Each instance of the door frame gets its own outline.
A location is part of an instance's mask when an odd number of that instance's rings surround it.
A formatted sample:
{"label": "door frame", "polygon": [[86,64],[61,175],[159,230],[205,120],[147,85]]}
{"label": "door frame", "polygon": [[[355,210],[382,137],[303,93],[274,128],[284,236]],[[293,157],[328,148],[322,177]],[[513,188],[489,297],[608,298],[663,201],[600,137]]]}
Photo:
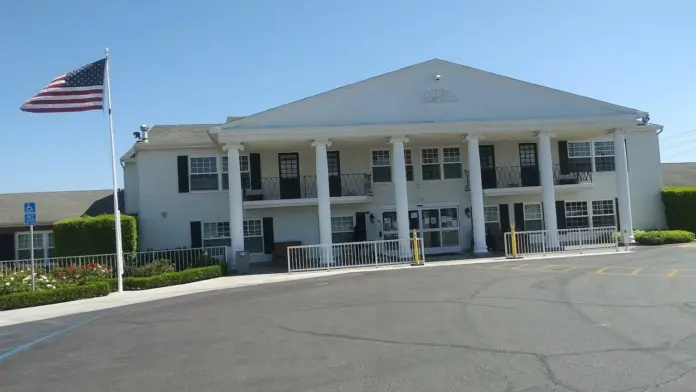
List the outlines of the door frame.
{"label": "door frame", "polygon": [[[495,154],[495,145],[491,144],[483,144],[479,146],[479,161],[481,161],[482,151],[485,150],[490,150],[491,155],[493,163],[493,169],[485,168],[482,164],[481,166],[482,185],[483,189],[494,189],[498,187],[497,178],[497,172]],[[486,171],[489,171],[490,176],[485,176]],[[489,178],[490,184],[485,180]],[[487,184],[493,186],[486,186]]]}
{"label": "door frame", "polygon": [[[419,237],[422,238],[425,231],[444,231],[442,227],[436,229],[424,230],[422,210],[425,210],[451,208],[456,208],[458,223],[457,229],[459,242],[457,246],[452,246],[433,248],[429,248],[423,247],[424,251],[426,255],[432,255],[448,253],[461,253],[463,241],[462,236],[462,209],[458,203],[426,203],[428,204],[419,205],[415,207],[409,208],[409,221],[410,221],[412,213],[417,212],[419,225],[418,232]],[[379,211],[379,217],[382,224],[380,229],[382,232],[382,240],[386,234],[396,234],[395,230],[388,231],[383,230],[383,223],[382,221],[384,212],[394,212],[396,211],[395,207],[389,206],[383,206]]]}
{"label": "door frame", "polygon": [[[329,189],[330,197],[342,197],[342,180],[341,173],[340,154],[338,150],[331,150],[327,152],[327,164],[329,171]],[[337,169],[338,175],[331,175],[331,156],[335,154],[336,160]]]}
{"label": "door frame", "polygon": [[[518,144],[518,156],[520,168],[520,186],[540,186],[539,158],[538,151],[538,144],[535,142],[522,142]],[[522,146],[534,146],[534,166],[523,166],[522,161]],[[529,183],[529,178],[527,173],[525,176],[525,172],[529,173],[530,172],[534,172],[532,183]],[[525,178],[528,178],[528,183],[525,184]],[[534,171],[531,171],[533,167]]]}
{"label": "door frame", "polygon": [[[298,199],[302,198],[302,178],[300,168],[299,152],[279,152],[278,155],[278,176],[279,182],[278,187],[279,199]],[[293,180],[290,177],[286,178],[283,177],[283,171],[281,165],[282,159],[280,159],[284,156],[294,156],[296,161],[297,167],[297,179],[296,190],[293,186],[290,197],[283,198],[283,180]]]}

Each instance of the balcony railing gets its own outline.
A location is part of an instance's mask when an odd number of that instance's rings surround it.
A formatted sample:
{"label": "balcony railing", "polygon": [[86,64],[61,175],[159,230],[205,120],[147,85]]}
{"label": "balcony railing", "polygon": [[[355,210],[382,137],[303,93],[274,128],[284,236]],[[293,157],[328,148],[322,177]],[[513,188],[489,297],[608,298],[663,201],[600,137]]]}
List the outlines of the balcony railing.
{"label": "balcony railing", "polygon": [[[243,184],[243,197],[245,201],[295,199],[316,198],[318,197],[316,176],[299,176],[291,178],[279,177],[267,177],[261,179],[260,189],[252,189],[249,184]],[[356,196],[372,195],[371,182],[371,176],[368,174],[359,173],[357,174],[343,174],[335,176],[329,176],[329,191],[331,197]]]}
{"label": "balcony railing", "polygon": [[[481,168],[482,178],[482,184],[484,189],[529,187],[541,185],[539,168],[534,166],[527,167],[513,166],[506,166],[508,167]],[[567,173],[562,174],[560,165],[556,164],[553,167],[553,173],[554,185],[568,185],[592,182],[592,172],[586,169],[579,169],[573,168]],[[467,180],[467,190],[470,190],[469,184]]]}

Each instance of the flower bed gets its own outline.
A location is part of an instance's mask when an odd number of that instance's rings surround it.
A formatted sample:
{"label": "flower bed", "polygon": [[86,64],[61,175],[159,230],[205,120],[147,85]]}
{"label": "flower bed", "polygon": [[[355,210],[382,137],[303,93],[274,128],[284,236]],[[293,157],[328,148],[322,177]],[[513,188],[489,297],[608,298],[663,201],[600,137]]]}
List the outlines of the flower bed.
{"label": "flower bed", "polygon": [[41,268],[35,269],[34,276],[35,291],[32,291],[32,272],[30,267],[0,276],[0,310],[4,310],[62,302],[105,295],[109,293],[109,285],[106,281],[110,275],[110,269],[95,263],[85,265],[60,268],[50,272],[46,272]]}
{"label": "flower bed", "polygon": [[227,270],[226,262],[222,264],[208,267],[192,268],[177,272],[168,272],[157,275],[146,277],[124,277],[123,282],[124,290],[143,290],[175,285],[210,279],[224,276]]}
{"label": "flower bed", "polygon": [[657,245],[681,243],[686,243],[694,241],[695,237],[694,233],[688,231],[678,230],[667,230],[663,231],[634,231],[634,238],[639,245]]}

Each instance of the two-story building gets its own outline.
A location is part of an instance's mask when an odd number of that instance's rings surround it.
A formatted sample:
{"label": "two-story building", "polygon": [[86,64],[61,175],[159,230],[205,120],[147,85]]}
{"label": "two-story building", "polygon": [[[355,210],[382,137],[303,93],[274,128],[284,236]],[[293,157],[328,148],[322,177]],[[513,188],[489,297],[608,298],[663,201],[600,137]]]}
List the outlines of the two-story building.
{"label": "two-story building", "polygon": [[232,117],[222,124],[155,126],[122,158],[125,168],[126,212],[139,214],[141,250],[226,245],[233,251],[245,249],[265,261],[277,241],[300,241],[304,244],[328,244],[363,239],[372,240],[407,238],[414,228],[423,239],[426,253],[487,252],[487,235],[509,230],[511,223],[519,230],[607,227],[626,228],[630,238],[633,228],[657,228],[665,226],[659,191],[662,185],[658,138],[661,126],[648,123],[648,113],[439,60],[434,59],[245,117]]}

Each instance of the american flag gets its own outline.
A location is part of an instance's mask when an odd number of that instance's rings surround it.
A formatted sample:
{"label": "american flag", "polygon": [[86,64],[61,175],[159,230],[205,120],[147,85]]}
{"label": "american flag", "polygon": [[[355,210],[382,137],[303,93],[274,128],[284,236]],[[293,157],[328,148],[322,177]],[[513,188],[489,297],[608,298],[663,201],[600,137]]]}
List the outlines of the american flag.
{"label": "american flag", "polygon": [[106,59],[102,59],[70,72],[60,75],[54,79],[38,93],[21,106],[21,111],[36,113],[72,112],[94,110],[102,110],[104,102],[104,79],[106,63]]}

